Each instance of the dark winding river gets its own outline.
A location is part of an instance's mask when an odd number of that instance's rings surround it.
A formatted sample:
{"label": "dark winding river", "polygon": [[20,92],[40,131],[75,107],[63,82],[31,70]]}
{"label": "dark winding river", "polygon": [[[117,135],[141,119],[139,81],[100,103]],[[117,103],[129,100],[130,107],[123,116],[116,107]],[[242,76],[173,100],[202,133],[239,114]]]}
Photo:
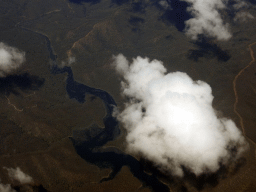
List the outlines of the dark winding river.
{"label": "dark winding river", "polygon": [[120,130],[118,125],[118,121],[112,115],[113,110],[116,104],[112,96],[108,93],[106,91],[90,87],[75,81],[71,67],[67,67],[59,68],[57,65],[57,55],[55,55],[50,41],[48,37],[40,33],[27,29],[20,27],[24,30],[32,32],[37,34],[43,37],[47,43],[47,47],[49,52],[49,57],[51,61],[51,73],[56,75],[59,74],[67,73],[66,86],[66,90],[68,95],[70,99],[76,99],[80,103],[84,103],[86,94],[90,94],[95,96],[99,98],[104,102],[107,113],[103,120],[105,128],[101,128],[94,125],[88,128],[74,130],[72,136],[70,138],[77,153],[80,156],[86,161],[92,164],[96,165],[101,168],[109,168],[113,169],[108,178],[103,178],[100,182],[114,179],[119,172],[123,166],[128,166],[132,174],[142,182],[144,186],[152,187],[150,188],[156,192],[170,192],[169,188],[164,183],[160,182],[156,175],[154,173],[150,175],[146,173],[142,164],[137,159],[130,155],[126,154],[117,148],[109,147],[100,148],[105,145],[104,144],[117,138],[120,134]]}

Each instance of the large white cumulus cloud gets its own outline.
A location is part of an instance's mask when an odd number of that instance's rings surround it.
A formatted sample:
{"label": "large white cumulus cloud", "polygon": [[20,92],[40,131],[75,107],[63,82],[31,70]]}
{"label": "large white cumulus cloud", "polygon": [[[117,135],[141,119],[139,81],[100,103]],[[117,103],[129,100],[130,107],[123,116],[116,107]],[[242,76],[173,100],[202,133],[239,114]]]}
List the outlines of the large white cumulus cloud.
{"label": "large white cumulus cloud", "polygon": [[9,46],[1,42],[0,43],[0,77],[4,77],[9,74],[11,73],[19,67],[21,66],[21,65],[25,60],[25,53],[21,51],[14,47]]}
{"label": "large white cumulus cloud", "polygon": [[[213,172],[218,170],[220,161],[225,164],[232,158],[238,158],[245,149],[247,145],[244,138],[232,120],[224,118],[218,118],[212,106],[213,98],[211,88],[208,84],[202,81],[193,81],[186,73],[180,72],[175,72],[167,74],[162,62],[156,60],[150,61],[146,58],[136,57],[130,65],[123,55],[114,56],[114,65],[119,73],[123,75],[124,80],[122,83],[123,94],[129,98],[124,110],[117,115],[119,119],[127,130],[127,150],[131,153],[141,155],[150,160],[163,169],[165,169],[175,175],[180,176],[184,175],[181,166],[187,167],[197,175],[207,171]],[[236,157],[231,157],[230,148],[236,147],[237,151]]]}

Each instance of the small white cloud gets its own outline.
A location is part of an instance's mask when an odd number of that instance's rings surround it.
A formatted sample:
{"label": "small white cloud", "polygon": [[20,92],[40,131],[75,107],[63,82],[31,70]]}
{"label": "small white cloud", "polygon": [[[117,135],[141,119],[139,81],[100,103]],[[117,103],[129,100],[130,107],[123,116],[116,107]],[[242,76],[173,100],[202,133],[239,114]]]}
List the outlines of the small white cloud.
{"label": "small white cloud", "polygon": [[75,63],[76,60],[75,57],[70,57],[66,60],[68,61],[62,61],[61,66],[61,67],[70,66],[74,63]]}
{"label": "small white cloud", "polygon": [[68,65],[69,65],[73,64],[76,60],[75,57],[69,57],[68,60]]}
{"label": "small white cloud", "polygon": [[10,178],[18,181],[22,184],[27,184],[33,182],[33,181],[32,177],[31,177],[23,172],[21,170],[18,166],[16,169],[10,168],[5,168],[8,172],[8,174]]}
{"label": "small white cloud", "polygon": [[162,8],[166,9],[170,8],[170,7],[167,1],[166,0],[163,0],[159,1],[159,6],[160,4]]}
{"label": "small white cloud", "polygon": [[16,190],[12,189],[12,188],[10,184],[1,184],[0,182],[0,192],[16,192]]}
{"label": "small white cloud", "polygon": [[25,60],[25,52],[23,52],[19,50],[18,49],[7,45],[1,42],[0,43],[0,77],[4,77],[12,72],[21,66],[21,65]]}
{"label": "small white cloud", "polygon": [[[186,21],[185,22],[185,32],[188,36],[194,40],[198,40],[198,35],[204,35],[208,37],[215,38],[218,40],[228,40],[232,37],[232,33],[230,32],[230,28],[228,23],[223,19],[225,16],[221,14],[227,9],[233,9],[233,11],[238,12],[243,11],[242,13],[238,13],[235,17],[235,21],[244,21],[254,18],[250,13],[245,13],[243,9],[249,8],[252,5],[244,0],[180,0],[187,2],[188,6],[187,11],[191,14],[192,18]],[[163,0],[159,1],[159,3],[164,8],[168,8],[170,2]],[[233,3],[232,7],[227,7],[231,1]]]}
{"label": "small white cloud", "polygon": [[222,0],[183,0],[190,4],[188,11],[192,14],[193,18],[190,19],[185,22],[186,26],[186,34],[195,40],[197,39],[199,34],[203,34],[207,36],[213,37],[219,40],[228,40],[232,36],[228,28],[228,24],[225,24],[221,17],[220,13],[219,15],[219,10],[226,8],[226,7]]}

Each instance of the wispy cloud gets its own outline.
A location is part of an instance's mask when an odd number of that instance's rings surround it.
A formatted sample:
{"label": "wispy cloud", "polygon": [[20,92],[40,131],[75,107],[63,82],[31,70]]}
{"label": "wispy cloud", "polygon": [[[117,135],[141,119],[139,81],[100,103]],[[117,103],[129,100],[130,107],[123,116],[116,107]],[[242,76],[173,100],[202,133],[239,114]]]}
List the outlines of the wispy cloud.
{"label": "wispy cloud", "polygon": [[[16,169],[12,168],[9,168],[3,167],[4,170],[5,168],[8,172],[8,176],[13,180],[17,181],[21,184],[23,185],[24,184],[29,184],[33,183],[33,181],[32,177],[31,177],[23,172],[22,172],[20,168],[18,166]],[[0,192],[16,192],[16,190],[10,185],[12,184],[5,184],[1,183],[1,179],[0,182]]]}
{"label": "wispy cloud", "polygon": [[226,40],[230,38],[232,36],[228,28],[228,24],[224,23],[218,10],[225,9],[226,7],[222,0],[184,0],[187,1],[190,5],[191,6],[187,9],[192,15],[194,17],[185,22],[186,24],[186,34],[192,38],[193,39],[197,39],[198,34],[204,34],[207,36],[213,37],[218,39],[219,40]]}
{"label": "wispy cloud", "polygon": [[244,10],[252,6],[250,3],[244,0],[178,0],[172,1],[166,0],[162,0],[158,2],[164,9],[168,9],[172,10],[176,8],[175,3],[187,2],[187,7],[186,11],[190,14],[192,18],[188,18],[188,20],[183,21],[185,24],[185,28],[184,30],[187,35],[194,40],[198,40],[198,35],[204,35],[208,37],[217,39],[218,40],[228,40],[232,37],[232,33],[230,30],[230,24],[223,19],[228,15],[222,14],[227,12],[228,10],[231,11],[234,16],[234,21],[242,21],[242,22],[255,18],[251,14]]}
{"label": "wispy cloud", "polygon": [[10,184],[1,184],[0,182],[0,192],[15,192],[17,191],[13,189]]}
{"label": "wispy cloud", "polygon": [[239,14],[238,12],[234,18],[234,21],[245,22],[249,19],[254,19],[254,16],[247,12],[239,12]]}
{"label": "wispy cloud", "polygon": [[249,20],[247,19],[254,19],[254,16],[248,12],[244,11],[244,10],[248,8],[252,5],[244,1],[238,0],[236,0],[236,2],[233,6],[233,7],[236,12],[234,19],[235,22],[245,22]]}
{"label": "wispy cloud", "polygon": [[75,57],[67,57],[69,58],[65,61],[62,61],[61,66],[62,67],[66,66],[70,66],[74,63],[75,63],[76,60]]}
{"label": "wispy cloud", "polygon": [[12,168],[5,168],[8,172],[8,174],[10,178],[20,182],[22,184],[26,184],[31,183],[33,182],[33,178],[21,171],[21,170],[18,166],[16,169]]}

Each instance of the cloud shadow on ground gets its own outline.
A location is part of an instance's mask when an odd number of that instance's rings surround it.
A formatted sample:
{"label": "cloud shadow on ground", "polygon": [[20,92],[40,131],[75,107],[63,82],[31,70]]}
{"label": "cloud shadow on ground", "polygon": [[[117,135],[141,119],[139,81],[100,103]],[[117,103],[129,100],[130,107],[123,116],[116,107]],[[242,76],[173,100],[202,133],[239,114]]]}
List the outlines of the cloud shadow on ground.
{"label": "cloud shadow on ground", "polygon": [[200,60],[198,59],[203,57],[208,58],[216,58],[219,60],[217,61],[227,62],[231,57],[229,53],[227,51],[223,50],[217,45],[209,41],[205,38],[204,37],[200,37],[200,39],[194,43],[198,49],[190,49],[188,52],[188,59],[195,61],[196,61]]}
{"label": "cloud shadow on ground", "polygon": [[171,9],[167,9],[164,13],[164,14],[159,18],[165,22],[175,25],[176,27],[179,31],[183,31],[185,28],[185,21],[186,21],[193,17],[187,12],[188,3],[183,1],[175,0],[174,0],[170,2],[170,5]]}
{"label": "cloud shadow on ground", "polygon": [[17,75],[10,75],[4,78],[0,78],[0,93],[3,93],[8,95],[11,93],[16,94],[14,95],[19,95],[19,91],[36,90],[37,90],[41,87],[42,87],[45,81],[46,80],[37,76],[31,75],[28,73],[23,73],[25,74]]}

